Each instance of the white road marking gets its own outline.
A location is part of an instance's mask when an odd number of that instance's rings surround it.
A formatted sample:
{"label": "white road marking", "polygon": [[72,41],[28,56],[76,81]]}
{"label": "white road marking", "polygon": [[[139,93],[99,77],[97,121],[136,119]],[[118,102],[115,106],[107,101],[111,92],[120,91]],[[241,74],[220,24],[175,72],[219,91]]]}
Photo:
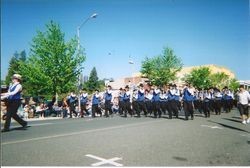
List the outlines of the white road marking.
{"label": "white road marking", "polygon": [[240,136],[246,137],[250,138],[250,134],[240,134]]}
{"label": "white road marking", "polygon": [[216,126],[203,125],[200,126],[205,127],[206,127],[214,129],[223,129],[223,128]]}
{"label": "white road marking", "polygon": [[90,165],[92,166],[96,166],[94,167],[99,166],[106,164],[108,164],[116,166],[123,166],[122,164],[118,163],[117,163],[114,161],[122,160],[122,158],[115,157],[110,159],[106,159],[96,156],[89,154],[85,155],[85,156],[98,160],[100,160],[100,162],[94,163]]}
{"label": "white road marking", "polygon": [[55,135],[51,136],[40,137],[28,139],[15,141],[5,142],[1,143],[1,145],[5,145],[21,143],[33,141],[40,140],[55,138],[70,136],[75,135],[90,133],[102,131],[108,131],[108,130],[124,128],[129,127],[137,126],[153,123],[164,122],[167,120],[159,120],[155,121],[151,121],[138,123],[130,124],[123,125],[110,127],[104,128],[95,129],[82,131],[70,133],[64,134]]}
{"label": "white road marking", "polygon": [[51,125],[53,123],[42,123],[40,124],[28,124],[28,126],[38,126],[47,125]]}

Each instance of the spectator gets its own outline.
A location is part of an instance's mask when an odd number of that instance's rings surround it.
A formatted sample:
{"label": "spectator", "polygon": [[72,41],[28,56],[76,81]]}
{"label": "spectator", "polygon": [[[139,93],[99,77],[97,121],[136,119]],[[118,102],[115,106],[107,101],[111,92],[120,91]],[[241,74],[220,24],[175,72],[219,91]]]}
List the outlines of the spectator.
{"label": "spectator", "polygon": [[53,106],[53,111],[55,111],[57,117],[61,116],[62,108],[63,107],[59,107],[58,104],[59,103],[55,103]]}
{"label": "spectator", "polygon": [[40,117],[43,118],[45,118],[45,113],[48,108],[46,108],[44,103],[40,103],[36,108],[36,113],[40,113]]}
{"label": "spectator", "polygon": [[[48,109],[47,112],[47,113],[51,114],[53,111],[53,106],[56,101],[56,97],[54,95],[52,98],[52,101],[47,104]],[[46,115],[47,117],[47,114]]]}
{"label": "spectator", "polygon": [[63,116],[61,117],[66,118],[69,110],[69,106],[67,102],[67,98],[65,96],[62,100],[62,110]]}
{"label": "spectator", "polygon": [[76,94],[75,96],[74,92],[71,92],[70,96],[68,97],[68,101],[70,112],[70,118],[72,118],[72,113],[76,114],[75,115],[75,117],[77,117],[77,113],[75,108],[77,101]]}

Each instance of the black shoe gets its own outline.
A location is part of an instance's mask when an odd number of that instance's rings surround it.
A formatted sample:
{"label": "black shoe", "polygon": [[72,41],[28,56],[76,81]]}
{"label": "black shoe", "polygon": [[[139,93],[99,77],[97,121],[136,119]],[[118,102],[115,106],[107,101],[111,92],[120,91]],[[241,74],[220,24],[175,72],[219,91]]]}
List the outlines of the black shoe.
{"label": "black shoe", "polygon": [[2,129],[1,132],[9,132],[11,130],[7,129]]}
{"label": "black shoe", "polygon": [[27,122],[23,125],[21,126],[24,128],[28,128],[28,123]]}
{"label": "black shoe", "polygon": [[191,117],[191,121],[192,120],[195,118]]}

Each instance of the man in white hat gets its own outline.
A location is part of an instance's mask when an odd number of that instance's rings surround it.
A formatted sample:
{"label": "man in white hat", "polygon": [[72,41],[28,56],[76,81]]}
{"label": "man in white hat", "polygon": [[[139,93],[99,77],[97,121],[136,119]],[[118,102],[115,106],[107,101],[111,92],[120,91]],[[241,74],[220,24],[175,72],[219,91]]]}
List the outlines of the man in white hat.
{"label": "man in white hat", "polygon": [[7,107],[6,120],[4,125],[4,129],[0,132],[8,132],[9,130],[11,119],[12,118],[16,120],[19,124],[23,126],[23,128],[27,127],[27,122],[21,119],[17,114],[18,109],[21,104],[21,99],[22,85],[20,84],[21,80],[21,75],[17,74],[14,74],[12,77],[12,84],[9,88],[8,92],[6,93],[1,94],[1,100],[6,99],[7,99]]}

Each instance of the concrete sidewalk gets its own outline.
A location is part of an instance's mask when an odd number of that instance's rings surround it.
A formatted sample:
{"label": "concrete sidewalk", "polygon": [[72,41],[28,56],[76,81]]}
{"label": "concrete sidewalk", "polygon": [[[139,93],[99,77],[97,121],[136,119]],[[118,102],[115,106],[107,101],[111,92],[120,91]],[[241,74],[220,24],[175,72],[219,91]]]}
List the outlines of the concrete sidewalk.
{"label": "concrete sidewalk", "polygon": [[[64,119],[61,117],[48,117],[44,118],[30,118],[26,119],[22,118],[24,120],[28,122],[33,121],[42,121],[51,120],[55,120]],[[1,119],[1,124],[2,126],[5,122],[6,121]],[[11,123],[15,123],[17,122],[13,119],[11,119]]]}

